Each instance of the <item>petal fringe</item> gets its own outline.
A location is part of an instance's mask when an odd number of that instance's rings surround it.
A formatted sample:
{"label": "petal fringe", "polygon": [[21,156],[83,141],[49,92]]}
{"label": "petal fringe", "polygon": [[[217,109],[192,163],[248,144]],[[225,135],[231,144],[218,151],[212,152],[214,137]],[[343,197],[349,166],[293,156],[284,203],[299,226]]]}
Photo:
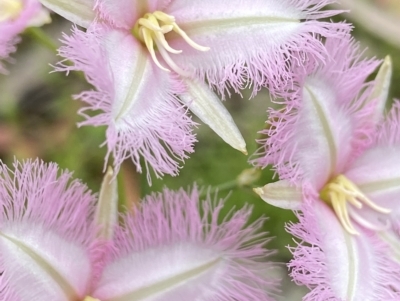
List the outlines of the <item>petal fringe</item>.
{"label": "petal fringe", "polygon": [[[112,261],[106,268],[94,296],[100,299],[116,298],[123,296],[150,296],[157,293],[164,300],[193,300],[201,296],[208,300],[272,300],[276,290],[275,282],[268,273],[275,267],[265,260],[272,253],[263,247],[269,240],[264,233],[259,232],[264,219],[258,220],[246,226],[252,210],[247,206],[222,217],[223,200],[208,198],[199,202],[199,192],[196,187],[190,192],[186,192],[182,189],[176,192],[165,189],[163,192],[149,196],[141,203],[140,207],[135,207],[131,215],[123,217],[123,225],[116,232],[115,244],[116,248]],[[109,289],[114,283],[118,283],[119,291]]]}
{"label": "petal fringe", "polygon": [[[78,112],[87,119],[79,125],[108,126],[105,143],[108,149],[106,164],[110,155],[114,156],[114,167],[116,175],[124,159],[131,159],[139,172],[142,172],[141,157],[145,160],[148,182],[151,183],[150,166],[158,179],[165,174],[177,175],[179,168],[179,163],[188,157],[187,153],[193,152],[193,145],[196,140],[192,130],[196,125],[187,114],[187,110],[180,102],[176,95],[184,91],[184,85],[173,75],[164,76],[160,81],[157,77],[157,69],[153,72],[147,72],[146,77],[140,80],[140,89],[134,91],[130,88],[125,86],[129,78],[118,78],[132,69],[123,69],[132,62],[121,63],[111,62],[109,57],[113,50],[106,44],[110,38],[122,43],[128,43],[124,34],[117,31],[111,31],[106,26],[94,25],[85,33],[74,27],[72,36],[64,35],[63,41],[66,45],[60,48],[60,55],[73,62],[74,66],[69,66],[62,61],[56,66],[56,71],[64,71],[68,72],[74,70],[84,71],[87,79],[97,90],[85,91],[75,97],[89,105]],[[131,103],[121,103],[121,99],[128,99]],[[121,110],[121,114],[115,115],[116,109]],[[148,68],[158,68],[147,64]],[[94,116],[89,112],[96,112]]]}

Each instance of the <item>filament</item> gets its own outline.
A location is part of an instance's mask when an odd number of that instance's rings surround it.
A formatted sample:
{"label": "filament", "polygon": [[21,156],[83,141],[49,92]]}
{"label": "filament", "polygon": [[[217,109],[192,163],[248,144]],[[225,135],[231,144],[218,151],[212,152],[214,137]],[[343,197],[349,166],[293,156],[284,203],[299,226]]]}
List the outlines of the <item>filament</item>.
{"label": "filament", "polygon": [[320,198],[327,203],[331,205],[344,229],[351,234],[355,235],[359,235],[359,232],[354,227],[350,218],[351,217],[363,225],[370,223],[364,219],[353,209],[349,210],[348,205],[349,204],[358,209],[361,209],[365,205],[377,212],[384,214],[389,214],[391,210],[378,205],[371,200],[351,181],[343,175],[339,175],[324,186],[320,193]]}
{"label": "filament", "polygon": [[[148,13],[137,21],[132,31],[135,36],[146,45],[152,59],[157,66],[161,69],[168,72],[172,70],[182,76],[188,76],[189,74],[175,64],[169,53],[178,54],[182,53],[182,50],[178,50],[171,47],[165,37],[166,34],[172,31],[176,32],[179,35],[193,48],[199,51],[207,51],[211,48],[202,46],[194,42],[177,24],[174,17],[160,11],[156,11],[153,13]],[[163,66],[158,59],[155,50],[158,50],[163,59],[170,69],[169,69]]]}

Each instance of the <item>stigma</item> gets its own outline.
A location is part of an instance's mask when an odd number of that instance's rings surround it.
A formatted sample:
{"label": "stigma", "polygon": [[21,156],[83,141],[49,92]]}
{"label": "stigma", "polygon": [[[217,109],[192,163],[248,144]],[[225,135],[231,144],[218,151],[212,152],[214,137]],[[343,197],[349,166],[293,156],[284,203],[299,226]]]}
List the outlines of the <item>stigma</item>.
{"label": "stigma", "polygon": [[16,19],[19,15],[23,8],[23,4],[21,0],[1,0],[0,3],[0,22],[8,21]]}
{"label": "stigma", "polygon": [[[190,46],[199,51],[205,52],[211,48],[199,45],[192,40],[177,24],[174,17],[160,11],[156,11],[152,13],[148,13],[137,21],[132,31],[135,37],[145,44],[155,64],[161,69],[165,71],[170,72],[171,69],[182,76],[188,76],[188,73],[175,64],[169,54],[178,54],[182,53],[182,50],[177,50],[171,47],[170,46],[165,38],[165,34],[173,31],[182,37]],[[170,69],[166,68],[159,61],[155,52],[156,48],[159,52]]]}
{"label": "stigma", "polygon": [[[349,233],[355,235],[359,235],[359,232],[354,227],[350,218],[351,216],[351,210],[349,213],[348,204],[360,209],[365,205],[377,212],[385,214],[389,214],[391,210],[379,206],[369,199],[353,182],[343,175],[339,175],[324,186],[320,192],[320,198],[332,207],[344,229]],[[358,215],[356,219],[361,219]]]}

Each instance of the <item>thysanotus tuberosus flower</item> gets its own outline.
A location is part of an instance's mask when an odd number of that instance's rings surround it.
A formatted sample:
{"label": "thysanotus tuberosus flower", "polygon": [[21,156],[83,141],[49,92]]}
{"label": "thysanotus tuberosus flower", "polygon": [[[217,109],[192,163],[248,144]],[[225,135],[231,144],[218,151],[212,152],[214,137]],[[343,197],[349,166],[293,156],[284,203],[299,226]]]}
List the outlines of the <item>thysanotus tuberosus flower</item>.
{"label": "thysanotus tuberosus flower", "polygon": [[59,171],[55,164],[47,165],[37,160],[14,164],[14,171],[2,165],[0,173],[0,299],[7,301],[84,301],[161,300],[165,301],[210,300],[272,300],[276,289],[276,283],[270,273],[274,267],[267,260],[270,253],[264,246],[268,240],[260,230],[263,219],[247,225],[251,210],[247,206],[220,220],[220,212],[224,201],[213,199],[199,200],[198,190],[194,188],[189,193],[182,190],[175,192],[167,190],[145,198],[139,206],[131,209],[131,215],[120,215],[118,225],[116,185],[111,170],[106,174],[97,204],[94,196],[78,181],[72,181],[69,173]]}
{"label": "thysanotus tuberosus flower", "polygon": [[9,58],[9,54],[15,51],[15,45],[19,40],[18,35],[28,27],[33,26],[40,26],[50,21],[48,11],[43,8],[38,0],[1,0],[0,2],[0,73],[5,73],[7,72],[1,61]]}
{"label": "thysanotus tuberosus flower", "polygon": [[[390,113],[385,116],[384,111],[390,79],[390,57],[384,61],[374,82],[363,83],[377,65],[376,60],[361,60],[356,46],[349,40],[328,39],[326,46],[333,60],[324,66],[310,65],[308,70],[298,73],[294,90],[282,93],[286,98],[284,109],[270,111],[270,127],[266,133],[264,154],[259,161],[260,165],[273,164],[282,180],[254,190],[266,201],[276,206],[303,211],[299,213],[300,223],[288,226],[290,232],[307,244],[300,243],[293,251],[294,259],[290,264],[293,280],[312,289],[304,300],[397,300],[400,289],[400,266],[391,249],[391,243],[398,246],[399,236],[393,237],[394,224],[399,221],[400,179],[400,123],[399,102],[395,103]],[[395,241],[381,239],[389,236]]]}
{"label": "thysanotus tuberosus flower", "polygon": [[[82,113],[86,118],[85,125],[106,125],[108,153],[115,157],[114,164],[117,170],[124,159],[131,158],[140,172],[140,158],[144,158],[159,177],[166,173],[174,175],[178,172],[179,164],[193,149],[194,137],[192,133],[193,121],[187,116],[185,106],[207,124],[231,146],[246,153],[245,142],[230,115],[210,87],[225,95],[229,87],[237,91],[249,84],[253,87],[255,92],[263,85],[275,88],[291,78],[290,63],[294,52],[300,52],[303,58],[309,56],[320,56],[323,46],[319,36],[338,36],[338,28],[349,28],[345,23],[318,22],[318,19],[336,15],[338,11],[321,10],[331,0],[261,0],[197,1],[115,0],[82,1],[42,0],[42,3],[73,22],[88,29],[84,32],[75,28],[72,35],[64,38],[65,46],[60,49],[60,55],[73,62],[73,66],[60,64],[58,70],[82,70],[96,90],[84,92],[78,97],[89,105]],[[85,115],[86,110],[99,111],[98,116]],[[295,64],[302,64],[302,60],[297,59]]]}

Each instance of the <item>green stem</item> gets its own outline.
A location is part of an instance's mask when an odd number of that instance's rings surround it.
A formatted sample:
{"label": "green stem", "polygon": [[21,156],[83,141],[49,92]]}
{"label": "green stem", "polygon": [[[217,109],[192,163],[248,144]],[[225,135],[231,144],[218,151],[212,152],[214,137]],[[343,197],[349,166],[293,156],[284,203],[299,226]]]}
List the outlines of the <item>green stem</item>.
{"label": "green stem", "polygon": [[33,39],[37,41],[44,46],[50,50],[56,53],[58,48],[56,44],[41,28],[35,27],[30,27],[25,30],[25,33],[31,37]]}
{"label": "green stem", "polygon": [[238,184],[237,180],[233,180],[213,187],[209,190],[204,190],[200,195],[200,197],[204,197],[208,195],[209,194],[211,195],[216,192],[222,192],[220,191],[230,190],[235,188],[239,185]]}
{"label": "green stem", "polygon": [[[33,39],[37,41],[48,49],[55,53],[59,52],[58,51],[58,47],[54,40],[47,35],[41,28],[37,27],[30,27],[25,30],[25,33]],[[83,72],[73,72],[74,76],[78,77],[81,80],[86,80],[85,76]]]}

